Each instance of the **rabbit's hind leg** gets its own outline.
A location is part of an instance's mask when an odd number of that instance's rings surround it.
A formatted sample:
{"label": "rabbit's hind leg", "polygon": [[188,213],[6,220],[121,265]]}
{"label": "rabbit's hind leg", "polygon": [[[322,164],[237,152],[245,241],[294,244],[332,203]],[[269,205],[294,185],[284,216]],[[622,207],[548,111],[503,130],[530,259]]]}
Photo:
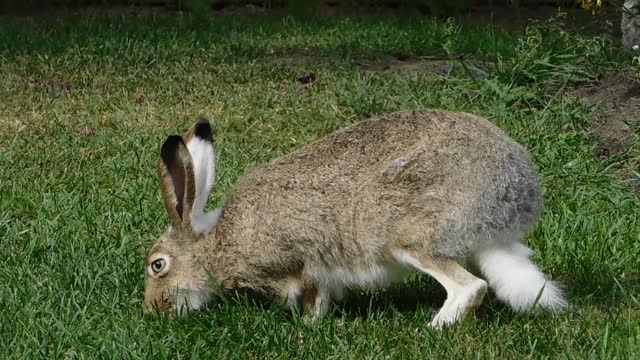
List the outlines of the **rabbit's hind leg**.
{"label": "rabbit's hind leg", "polygon": [[471,274],[454,260],[441,258],[435,259],[427,257],[421,257],[406,251],[397,251],[394,255],[398,261],[414,268],[431,276],[443,286],[447,293],[447,298],[444,304],[429,325],[434,328],[440,328],[446,325],[453,324],[464,318],[473,312],[482,302],[487,290],[487,282]]}

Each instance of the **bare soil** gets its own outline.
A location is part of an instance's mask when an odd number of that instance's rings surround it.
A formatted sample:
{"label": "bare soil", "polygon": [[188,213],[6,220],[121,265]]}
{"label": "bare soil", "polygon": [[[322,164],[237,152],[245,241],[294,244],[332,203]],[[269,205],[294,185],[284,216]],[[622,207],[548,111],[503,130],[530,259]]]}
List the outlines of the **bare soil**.
{"label": "bare soil", "polygon": [[595,149],[595,155],[601,158],[620,156],[624,159],[620,173],[624,181],[629,183],[640,191],[640,178],[636,175],[640,168],[640,145],[638,141],[638,134],[640,130],[640,82],[632,71],[605,74],[597,83],[575,89],[575,94],[583,97],[596,106],[592,118],[591,130],[598,137],[598,144]]}
{"label": "bare soil", "polygon": [[382,73],[427,73],[446,76],[446,75],[463,74],[469,71],[473,72],[475,76],[481,76],[486,74],[487,70],[492,71],[491,64],[473,59],[466,59],[462,57],[452,58],[430,57],[414,57],[409,54],[403,53],[398,53],[388,56],[371,59],[362,59],[357,62],[358,66],[365,72]]}

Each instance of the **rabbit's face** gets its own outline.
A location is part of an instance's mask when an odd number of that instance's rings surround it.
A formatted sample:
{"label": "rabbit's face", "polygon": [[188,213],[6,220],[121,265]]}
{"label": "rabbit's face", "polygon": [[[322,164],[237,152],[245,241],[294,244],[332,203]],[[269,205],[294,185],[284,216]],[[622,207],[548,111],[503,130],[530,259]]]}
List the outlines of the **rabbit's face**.
{"label": "rabbit's face", "polygon": [[150,252],[145,263],[145,295],[144,306],[145,312],[150,313],[176,311],[184,316],[189,310],[197,310],[205,306],[211,295],[211,285],[206,272],[193,254],[193,246],[187,244],[175,231],[171,230],[161,236]]}
{"label": "rabbit's face", "polygon": [[220,213],[219,209],[205,213],[204,209],[215,178],[215,157],[211,127],[207,119],[201,119],[183,136],[169,136],[162,147],[157,167],[164,203],[171,225],[168,231],[160,237],[149,253],[145,263],[145,296],[144,305],[145,311],[152,313],[163,311],[176,310],[184,315],[184,310],[201,309],[208,301],[211,295],[212,284],[203,266],[194,254],[194,246],[214,229]]}
{"label": "rabbit's face", "polygon": [[171,266],[172,259],[169,255],[160,253],[154,254],[147,260],[145,279],[145,290],[144,309],[146,313],[151,313],[162,312],[171,310],[172,306],[175,302],[175,297],[176,293],[170,290],[174,287],[168,284],[175,282],[175,287],[178,288],[177,282],[173,281],[173,276],[166,277]]}

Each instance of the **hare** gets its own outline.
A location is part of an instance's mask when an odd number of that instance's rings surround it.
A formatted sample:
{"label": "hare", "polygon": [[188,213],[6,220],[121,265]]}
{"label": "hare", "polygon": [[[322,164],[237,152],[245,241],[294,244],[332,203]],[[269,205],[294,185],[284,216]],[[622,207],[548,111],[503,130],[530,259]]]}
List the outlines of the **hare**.
{"label": "hare", "polygon": [[[249,170],[240,179],[220,210],[204,211],[215,177],[216,163],[212,131],[208,120],[202,118],[183,137],[170,135],[163,144],[157,166],[164,203],[171,225],[151,249],[146,260],[145,308],[147,312],[174,310],[182,313],[203,308],[217,294],[241,289],[281,299],[292,308],[300,306],[305,315],[316,318],[326,313],[331,301],[340,299],[348,288],[376,288],[398,280],[413,270],[431,275],[447,292],[446,301],[430,323],[435,329],[467,317],[482,302],[489,286],[500,300],[517,312],[525,312],[535,305],[559,313],[566,305],[561,291],[529,258],[533,252],[520,242],[539,217],[542,207],[541,185],[526,150],[487,120],[471,114],[432,110],[419,110],[387,114],[354,124],[269,163]],[[466,270],[460,263],[467,263],[477,270],[478,277]]]}

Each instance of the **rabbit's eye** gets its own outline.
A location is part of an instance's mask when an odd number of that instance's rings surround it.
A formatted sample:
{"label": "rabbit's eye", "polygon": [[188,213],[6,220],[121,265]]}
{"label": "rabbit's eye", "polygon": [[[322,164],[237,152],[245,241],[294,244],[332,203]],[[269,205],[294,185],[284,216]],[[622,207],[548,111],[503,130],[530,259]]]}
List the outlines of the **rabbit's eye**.
{"label": "rabbit's eye", "polygon": [[156,254],[150,260],[147,270],[147,274],[155,278],[160,278],[166,276],[170,269],[171,265],[171,256],[164,254]]}
{"label": "rabbit's eye", "polygon": [[165,259],[161,258],[158,259],[152,262],[151,266],[153,271],[156,273],[158,273],[162,271],[165,266],[166,262]]}

